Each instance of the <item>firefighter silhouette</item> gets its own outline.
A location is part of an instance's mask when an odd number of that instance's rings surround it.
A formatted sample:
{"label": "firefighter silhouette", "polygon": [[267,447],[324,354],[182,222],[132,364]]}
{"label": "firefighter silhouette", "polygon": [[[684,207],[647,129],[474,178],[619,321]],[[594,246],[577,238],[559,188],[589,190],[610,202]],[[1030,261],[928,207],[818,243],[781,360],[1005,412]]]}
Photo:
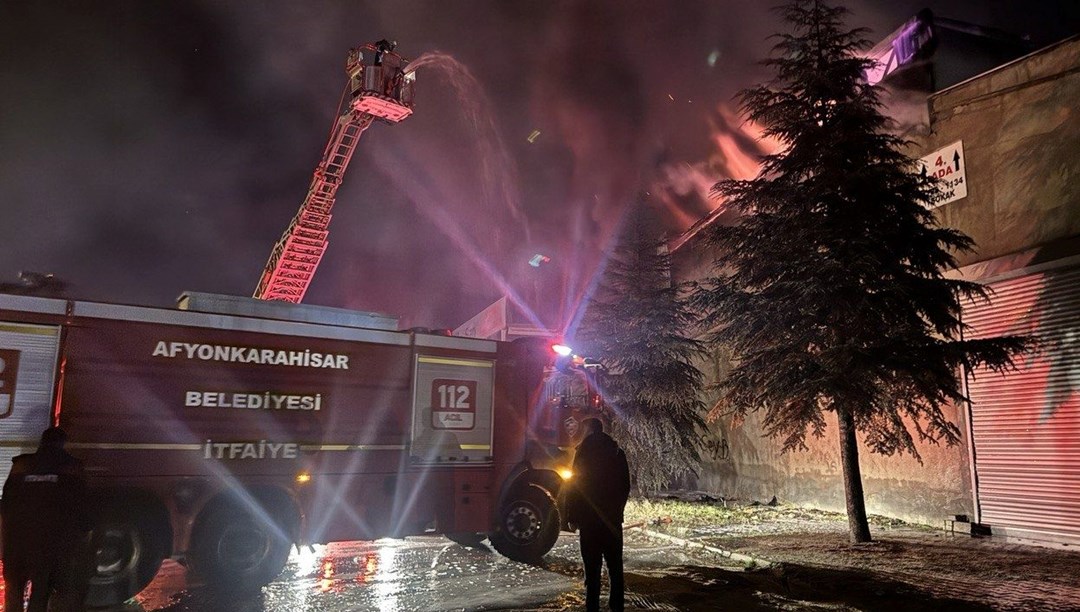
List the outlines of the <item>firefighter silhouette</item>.
{"label": "firefighter silhouette", "polygon": [[599,611],[602,566],[606,561],[610,585],[609,606],[613,612],[622,612],[624,607],[623,554],[622,525],[625,505],[630,492],[630,476],[625,454],[615,441],[603,431],[602,421],[589,417],[582,422],[584,438],[577,448],[573,465],[574,478],[568,501],[568,522],[577,526],[580,531],[580,544],[585,576],[587,612]]}
{"label": "firefighter silhouette", "polygon": [[384,56],[389,53],[393,52],[397,45],[397,41],[391,41],[384,39],[375,43],[376,50],[374,58],[374,66],[382,66]]}
{"label": "firefighter silhouette", "polygon": [[91,524],[87,510],[88,502],[87,485],[82,463],[64,450],[66,435],[59,427],[52,427],[43,432],[37,452],[16,456],[3,490],[2,505],[4,578],[6,583],[5,608],[8,612],[22,611],[25,587],[30,584],[31,592],[28,610],[33,611],[80,609],[85,595],[89,573],[79,562],[85,559]]}

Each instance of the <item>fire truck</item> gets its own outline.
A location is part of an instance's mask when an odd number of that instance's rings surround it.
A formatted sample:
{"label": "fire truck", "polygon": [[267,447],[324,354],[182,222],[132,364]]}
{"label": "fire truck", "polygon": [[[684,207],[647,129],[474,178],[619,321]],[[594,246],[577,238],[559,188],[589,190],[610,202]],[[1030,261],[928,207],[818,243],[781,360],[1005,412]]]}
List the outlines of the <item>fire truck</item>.
{"label": "fire truck", "polygon": [[0,460],[34,449],[41,430],[56,423],[68,432],[69,450],[85,463],[92,490],[96,563],[88,604],[101,606],[121,603],[146,587],[166,558],[176,559],[213,587],[256,590],[280,574],[293,547],[335,541],[443,533],[458,541],[488,537],[496,550],[513,559],[533,562],[551,549],[563,524],[557,500],[569,473],[578,422],[601,409],[598,395],[582,370],[559,367],[548,340],[501,342],[397,330],[397,320],[383,315],[241,298],[186,293],[177,309],[156,308],[0,294]]}

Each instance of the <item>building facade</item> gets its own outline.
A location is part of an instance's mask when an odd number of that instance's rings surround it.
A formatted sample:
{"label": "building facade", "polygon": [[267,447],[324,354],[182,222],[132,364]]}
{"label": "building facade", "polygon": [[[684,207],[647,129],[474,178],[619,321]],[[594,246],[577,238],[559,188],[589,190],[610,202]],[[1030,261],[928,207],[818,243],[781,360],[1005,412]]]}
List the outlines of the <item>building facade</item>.
{"label": "building facade", "polygon": [[[964,431],[964,442],[958,446],[921,445],[922,464],[908,456],[881,457],[862,448],[861,463],[868,512],[938,525],[947,516],[963,514],[1001,534],[1042,541],[1080,544],[1080,343],[1080,106],[1080,37],[1073,37],[927,96],[897,89],[886,95],[891,111],[911,122],[902,132],[913,141],[909,154],[942,178],[947,188],[935,211],[940,224],[958,229],[976,240],[976,251],[961,255],[954,275],[987,284],[995,293],[990,302],[968,304],[963,315],[971,336],[1023,333],[1040,337],[1040,353],[1019,360],[1017,370],[1004,377],[976,371],[964,373],[971,402],[946,414]],[[707,461],[696,486],[730,497],[779,500],[808,506],[843,511],[844,501],[839,448],[834,419],[824,438],[808,440],[809,451],[780,454],[779,444],[763,436],[760,421],[752,414],[740,423],[724,417],[709,425]],[[712,256],[698,247],[692,234],[673,242],[676,275],[685,281],[710,274]],[[724,376],[727,356],[718,354],[702,368],[711,380]]]}

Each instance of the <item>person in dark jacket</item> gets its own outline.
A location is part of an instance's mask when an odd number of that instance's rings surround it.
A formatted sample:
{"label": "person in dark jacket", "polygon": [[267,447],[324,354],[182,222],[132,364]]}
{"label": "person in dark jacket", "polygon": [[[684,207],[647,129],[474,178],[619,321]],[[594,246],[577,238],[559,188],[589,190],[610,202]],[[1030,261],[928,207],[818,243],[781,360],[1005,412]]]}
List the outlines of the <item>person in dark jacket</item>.
{"label": "person in dark jacket", "polygon": [[602,564],[606,561],[610,583],[609,606],[612,611],[621,612],[624,608],[623,555],[622,525],[625,505],[630,492],[630,476],[625,454],[613,439],[605,433],[600,419],[590,418],[583,421],[584,438],[577,448],[573,466],[573,485],[568,502],[568,522],[580,529],[580,544],[585,576],[586,596],[586,609],[590,612],[599,612]]}
{"label": "person in dark jacket", "polygon": [[[15,457],[0,500],[3,530],[3,572],[6,585],[5,610],[9,612],[23,611],[23,596],[27,584],[32,585],[28,610],[44,612],[49,606],[50,595],[60,584],[72,581],[67,574],[71,569],[70,558],[78,553],[90,530],[90,521],[87,511],[87,485],[82,463],[63,449],[67,437],[61,428],[53,427],[44,431],[37,452]],[[64,606],[82,605],[77,602]]]}

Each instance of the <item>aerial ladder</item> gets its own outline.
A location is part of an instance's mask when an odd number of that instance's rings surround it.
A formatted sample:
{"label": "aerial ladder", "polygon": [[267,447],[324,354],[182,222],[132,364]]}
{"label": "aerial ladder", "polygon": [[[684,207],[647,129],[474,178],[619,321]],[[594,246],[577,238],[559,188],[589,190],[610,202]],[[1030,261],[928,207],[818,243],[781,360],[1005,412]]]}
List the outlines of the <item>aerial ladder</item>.
{"label": "aerial ladder", "polygon": [[346,59],[346,71],[349,78],[322,158],[315,170],[308,192],[299,210],[273,248],[253,296],[258,299],[301,303],[328,245],[328,230],[336,194],[361,135],[377,118],[395,124],[412,114],[415,72],[406,72],[408,61],[393,51],[397,43],[383,40],[351,49]]}

